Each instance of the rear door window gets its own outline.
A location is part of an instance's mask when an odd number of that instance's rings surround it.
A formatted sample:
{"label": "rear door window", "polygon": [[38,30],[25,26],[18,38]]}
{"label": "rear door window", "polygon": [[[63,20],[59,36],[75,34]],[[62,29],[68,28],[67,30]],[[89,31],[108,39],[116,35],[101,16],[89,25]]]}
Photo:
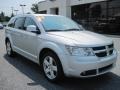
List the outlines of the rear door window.
{"label": "rear door window", "polygon": [[14,27],[18,29],[23,29],[24,24],[25,20],[25,17],[21,17],[17,18],[15,22],[15,26]]}

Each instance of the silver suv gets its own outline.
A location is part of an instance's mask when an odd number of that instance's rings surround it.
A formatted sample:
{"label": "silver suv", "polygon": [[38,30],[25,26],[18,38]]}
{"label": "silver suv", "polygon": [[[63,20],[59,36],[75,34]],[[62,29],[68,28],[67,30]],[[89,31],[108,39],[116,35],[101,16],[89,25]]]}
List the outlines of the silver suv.
{"label": "silver suv", "polygon": [[109,72],[115,65],[117,57],[117,53],[115,49],[114,48],[114,44],[112,40],[104,36],[88,31],[84,30],[84,28],[73,21],[63,16],[51,15],[35,14],[33,15],[30,14],[26,15],[21,15],[13,17],[9,22],[5,32],[6,34],[6,38],[5,38],[7,54],[12,57],[16,51],[18,53],[38,64],[40,64],[43,70],[45,77],[49,80],[53,82],[54,82],[62,78],[63,75],[70,77],[91,77],[100,75]]}

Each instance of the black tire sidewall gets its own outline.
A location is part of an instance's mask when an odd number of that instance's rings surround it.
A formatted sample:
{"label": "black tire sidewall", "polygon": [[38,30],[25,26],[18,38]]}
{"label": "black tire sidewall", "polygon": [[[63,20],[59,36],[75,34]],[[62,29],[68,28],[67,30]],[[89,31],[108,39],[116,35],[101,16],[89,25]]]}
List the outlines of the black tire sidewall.
{"label": "black tire sidewall", "polygon": [[[62,66],[60,60],[56,54],[52,52],[48,52],[44,54],[42,58],[42,68],[44,75],[47,79],[48,80],[52,82],[56,82],[62,79],[63,75],[63,71]],[[51,57],[55,60],[57,67],[57,74],[56,78],[52,79],[48,78],[45,73],[43,66],[44,59],[46,56],[50,56]]]}
{"label": "black tire sidewall", "polygon": [[11,51],[9,55],[7,51],[7,55],[11,57],[14,56],[14,53],[12,49],[10,40],[7,40],[6,45],[6,50],[7,48],[7,43],[9,43],[11,48]]}

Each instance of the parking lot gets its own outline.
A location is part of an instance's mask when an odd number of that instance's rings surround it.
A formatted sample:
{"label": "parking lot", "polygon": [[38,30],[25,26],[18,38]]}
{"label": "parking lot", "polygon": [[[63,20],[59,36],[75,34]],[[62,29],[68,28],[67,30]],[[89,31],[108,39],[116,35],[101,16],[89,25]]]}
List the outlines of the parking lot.
{"label": "parking lot", "polygon": [[115,41],[115,46],[118,51],[118,57],[117,66],[109,73],[98,77],[82,79],[78,78],[67,78],[62,81],[63,82],[53,84],[46,80],[44,76],[43,76],[39,66],[36,64],[19,55],[18,55],[15,57],[11,58],[6,55],[4,40],[4,30],[0,30],[0,90],[120,90],[120,37],[108,36],[111,38]]}

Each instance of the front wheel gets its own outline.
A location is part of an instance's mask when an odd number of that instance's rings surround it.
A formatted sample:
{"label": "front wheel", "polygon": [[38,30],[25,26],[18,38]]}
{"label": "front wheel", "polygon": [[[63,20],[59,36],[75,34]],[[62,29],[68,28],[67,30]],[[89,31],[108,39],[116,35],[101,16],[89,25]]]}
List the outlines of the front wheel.
{"label": "front wheel", "polygon": [[46,52],[48,53],[44,54],[42,59],[43,59],[42,65],[44,74],[47,79],[52,82],[55,82],[61,79],[62,79],[63,75],[63,72],[61,63],[59,59],[56,54],[51,52]]}
{"label": "front wheel", "polygon": [[9,40],[7,40],[6,43],[6,47],[7,55],[9,56],[13,56],[14,54],[14,53],[12,49],[11,44]]}

